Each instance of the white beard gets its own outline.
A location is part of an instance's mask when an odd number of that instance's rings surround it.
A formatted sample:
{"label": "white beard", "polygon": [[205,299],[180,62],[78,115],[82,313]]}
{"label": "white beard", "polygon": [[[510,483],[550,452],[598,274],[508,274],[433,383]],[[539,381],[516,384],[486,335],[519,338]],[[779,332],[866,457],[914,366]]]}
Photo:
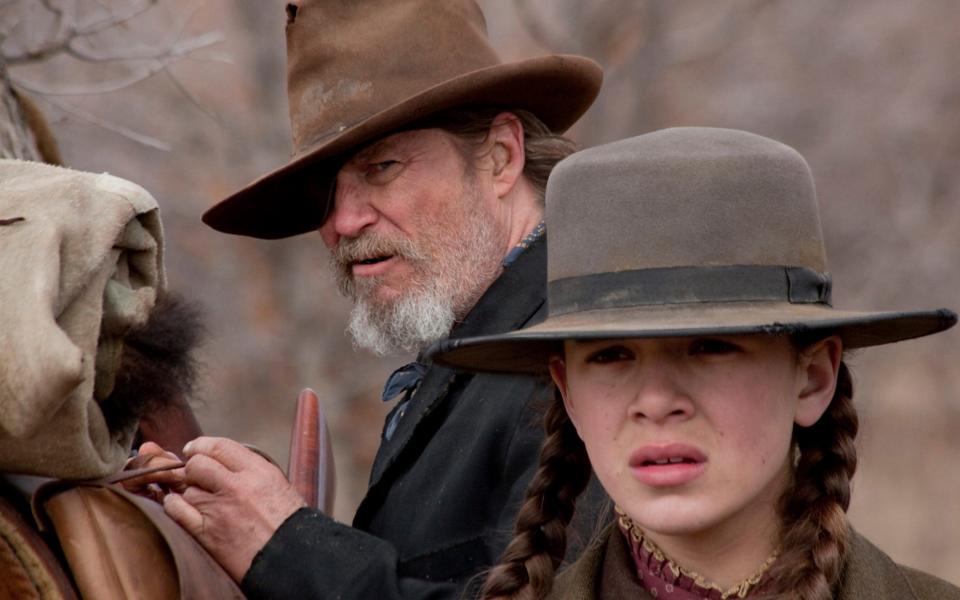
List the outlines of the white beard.
{"label": "white beard", "polygon": [[412,293],[404,296],[387,308],[379,307],[370,303],[365,297],[358,299],[352,311],[347,331],[351,334],[355,346],[367,349],[380,356],[404,352],[414,352],[427,345],[446,336],[452,328],[455,320],[451,298],[440,295],[436,289],[423,293]]}
{"label": "white beard", "polygon": [[[457,214],[424,220],[420,230],[434,232],[435,237],[417,243],[411,239],[385,240],[372,234],[342,243],[343,249],[334,254],[334,266],[341,292],[355,301],[347,331],[352,335],[355,346],[367,349],[378,355],[415,352],[447,336],[457,320],[462,320],[501,270],[502,254],[506,245],[506,232],[498,230],[492,216],[480,211],[478,193],[467,183],[462,197],[463,209]],[[407,291],[399,298],[391,302],[377,302],[372,298],[377,286],[377,281],[358,282],[353,280],[347,261],[355,252],[378,254],[370,248],[384,249],[384,253],[399,254],[418,270]]]}

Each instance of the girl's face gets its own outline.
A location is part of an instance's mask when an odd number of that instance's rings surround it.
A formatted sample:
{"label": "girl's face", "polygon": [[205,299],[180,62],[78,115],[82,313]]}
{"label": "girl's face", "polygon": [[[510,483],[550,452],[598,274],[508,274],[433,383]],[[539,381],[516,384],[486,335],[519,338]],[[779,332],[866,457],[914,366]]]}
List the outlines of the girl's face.
{"label": "girl's face", "polygon": [[810,426],[819,419],[832,398],[840,356],[840,341],[833,336],[799,353],[786,336],[751,335],[565,342],[565,358],[553,358],[550,370],[563,396],[566,409],[586,447],[591,463],[600,481],[616,504],[661,544],[669,537],[698,538],[713,531],[776,526],[776,501],[789,483],[792,466],[792,425]]}

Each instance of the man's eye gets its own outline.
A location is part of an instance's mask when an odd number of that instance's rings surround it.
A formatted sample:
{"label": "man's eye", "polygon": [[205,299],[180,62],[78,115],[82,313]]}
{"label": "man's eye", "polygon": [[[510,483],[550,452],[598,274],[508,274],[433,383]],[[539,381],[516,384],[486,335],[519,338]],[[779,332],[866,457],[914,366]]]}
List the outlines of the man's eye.
{"label": "man's eye", "polygon": [[601,364],[611,363],[624,360],[631,360],[633,357],[632,353],[626,348],[622,346],[611,346],[613,347],[604,348],[591,353],[586,357],[586,362],[590,363]]}
{"label": "man's eye", "polygon": [[386,160],[370,164],[370,167],[373,172],[382,172],[386,171],[395,165],[400,164],[394,160]]}
{"label": "man's eye", "polygon": [[738,351],[739,347],[732,343],[718,339],[697,339],[690,345],[689,352],[690,355],[719,355],[732,353]]}
{"label": "man's eye", "polygon": [[385,184],[393,180],[401,172],[400,165],[402,164],[395,160],[383,160],[380,161],[368,163],[365,170],[365,174],[367,181],[375,185],[380,184]]}

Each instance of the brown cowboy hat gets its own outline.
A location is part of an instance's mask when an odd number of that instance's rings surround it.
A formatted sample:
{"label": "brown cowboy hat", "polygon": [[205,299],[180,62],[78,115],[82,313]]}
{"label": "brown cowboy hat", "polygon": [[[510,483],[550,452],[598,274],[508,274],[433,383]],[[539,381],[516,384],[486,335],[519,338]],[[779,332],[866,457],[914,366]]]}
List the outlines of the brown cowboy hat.
{"label": "brown cowboy hat", "polygon": [[343,156],[372,141],[446,109],[469,106],[498,106],[531,111],[555,132],[564,132],[586,111],[598,93],[602,77],[601,67],[587,58],[561,55],[547,56],[503,64],[488,42],[483,14],[473,0],[300,0],[287,5],[288,91],[294,152],[292,160],[210,208],[203,216],[203,222],[223,232],[269,239],[286,237],[317,229],[327,215],[333,182]]}
{"label": "brown cowboy hat", "polygon": [[763,332],[772,334],[837,333],[847,349],[883,344],[939,332],[954,325],[958,316],[947,309],[912,312],[837,311],[830,306],[830,284],[812,176],[806,162],[795,150],[775,141],[743,131],[706,128],[667,129],[579,152],[558,163],[547,185],[548,265],[548,315],[544,322],[507,334],[440,341],[427,351],[435,362],[461,368],[501,372],[546,372],[550,355],[559,352],[563,340],[742,334]]}

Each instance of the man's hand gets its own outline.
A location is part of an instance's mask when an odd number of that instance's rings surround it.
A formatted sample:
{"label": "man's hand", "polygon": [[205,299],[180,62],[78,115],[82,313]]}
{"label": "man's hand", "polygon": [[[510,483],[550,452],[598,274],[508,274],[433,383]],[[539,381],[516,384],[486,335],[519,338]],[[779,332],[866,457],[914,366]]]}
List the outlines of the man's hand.
{"label": "man's hand", "polygon": [[164,508],[169,515],[196,538],[236,581],[241,581],[256,554],[267,542],[282,523],[305,503],[280,470],[262,457],[237,442],[224,438],[200,437],[187,444],[183,452],[188,459],[185,468],[185,490],[181,493],[170,493],[164,499]]}
{"label": "man's hand", "polygon": [[161,502],[168,492],[183,492],[186,487],[184,480],[184,471],[181,459],[175,454],[165,450],[155,442],[145,442],[140,447],[136,456],[128,460],[124,468],[125,471],[144,469],[170,469],[156,471],[140,476],[122,480],[120,484],[128,491]]}

